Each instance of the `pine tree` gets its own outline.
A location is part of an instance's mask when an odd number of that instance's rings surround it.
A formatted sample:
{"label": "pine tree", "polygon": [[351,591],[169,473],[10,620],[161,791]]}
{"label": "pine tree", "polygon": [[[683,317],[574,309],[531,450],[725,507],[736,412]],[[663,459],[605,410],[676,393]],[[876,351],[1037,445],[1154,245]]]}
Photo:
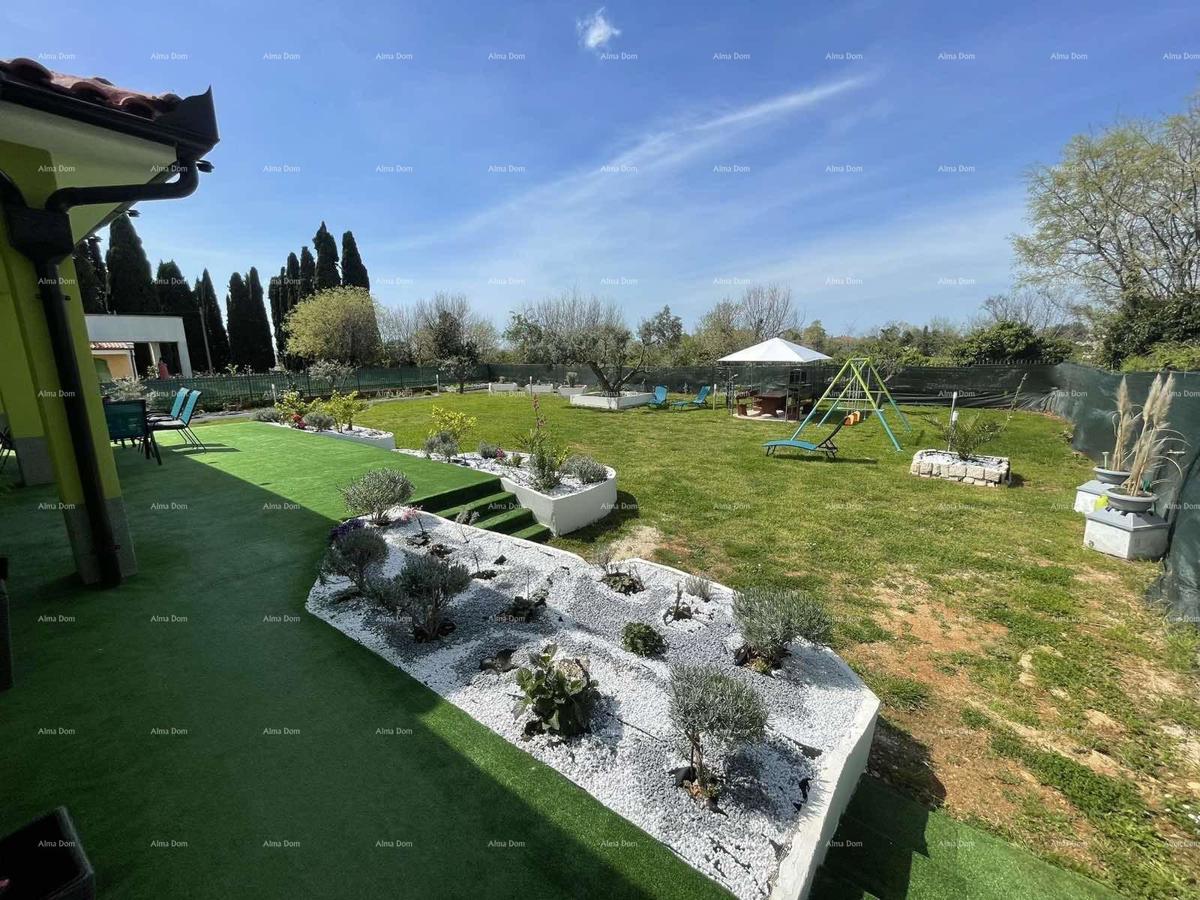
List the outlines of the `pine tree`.
{"label": "pine tree", "polygon": [[214,287],[207,269],[204,269],[201,280],[196,283],[195,291],[197,306],[202,312],[208,344],[207,354],[202,364],[210,370],[215,372],[225,368],[231,360],[227,333],[223,323]]}
{"label": "pine tree", "polygon": [[299,281],[297,286],[296,303],[300,302],[316,292],[316,266],[315,261],[308,247],[304,246],[301,252],[299,263]]}
{"label": "pine tree", "polygon": [[101,314],[106,312],[103,292],[85,243],[77,246],[73,252],[73,257],[78,283],[79,294],[85,314]]}
{"label": "pine tree", "polygon": [[173,260],[159,263],[156,274],[155,287],[160,306],[165,314],[182,317],[187,349],[194,369],[207,366],[201,317],[195,295],[184,278],[178,266]]}
{"label": "pine tree", "polygon": [[263,290],[259,274],[255,267],[251,267],[246,279],[248,293],[246,312],[246,320],[249,331],[249,347],[252,358],[249,364],[254,371],[269,371],[275,364],[276,359],[272,344],[271,328],[264,303]]}
{"label": "pine tree", "polygon": [[344,285],[359,287],[369,290],[370,286],[369,275],[360,255],[352,232],[348,230],[342,235],[342,276]]}
{"label": "pine tree", "polygon": [[338,267],[338,257],[336,243],[323,221],[313,239],[313,244],[316,256],[315,286],[318,291],[341,286],[342,282]]}
{"label": "pine tree", "polygon": [[109,307],[112,312],[131,314],[153,314],[161,311],[151,278],[151,267],[129,216],[122,215],[114,219],[110,227],[109,245],[106,258],[109,286]]}

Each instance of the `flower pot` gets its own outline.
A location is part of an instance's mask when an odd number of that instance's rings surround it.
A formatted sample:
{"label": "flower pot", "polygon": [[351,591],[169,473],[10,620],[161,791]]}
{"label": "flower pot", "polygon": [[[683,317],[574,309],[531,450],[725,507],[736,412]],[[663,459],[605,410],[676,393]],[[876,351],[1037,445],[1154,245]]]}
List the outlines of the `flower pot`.
{"label": "flower pot", "polygon": [[1156,494],[1151,494],[1143,496],[1136,496],[1122,493],[1110,488],[1105,490],[1105,494],[1109,507],[1121,512],[1140,513],[1146,513],[1152,510],[1158,498]]}
{"label": "flower pot", "polygon": [[1128,478],[1131,472],[1116,470],[1112,470],[1097,466],[1092,468],[1097,480],[1107,485],[1118,485],[1123,484]]}

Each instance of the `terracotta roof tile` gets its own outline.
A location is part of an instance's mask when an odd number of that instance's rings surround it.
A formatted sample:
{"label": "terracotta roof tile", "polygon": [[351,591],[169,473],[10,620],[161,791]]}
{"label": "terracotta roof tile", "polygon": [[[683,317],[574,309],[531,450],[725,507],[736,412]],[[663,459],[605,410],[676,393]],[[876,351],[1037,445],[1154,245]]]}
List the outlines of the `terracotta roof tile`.
{"label": "terracotta roof tile", "polygon": [[117,87],[104,78],[92,77],[88,78],[56,72],[48,69],[35,60],[24,58],[17,58],[9,60],[0,60],[0,71],[12,79],[49,89],[88,102],[151,120],[176,108],[182,100],[178,95],[171,93],[154,95]]}

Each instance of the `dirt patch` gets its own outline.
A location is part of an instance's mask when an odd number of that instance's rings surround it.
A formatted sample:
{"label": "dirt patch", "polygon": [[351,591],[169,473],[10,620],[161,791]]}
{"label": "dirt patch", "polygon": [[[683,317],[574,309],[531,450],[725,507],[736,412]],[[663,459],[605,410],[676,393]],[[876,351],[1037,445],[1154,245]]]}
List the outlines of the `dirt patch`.
{"label": "dirt patch", "polygon": [[1189,697],[1190,693],[1178,680],[1157,670],[1149,662],[1134,659],[1130,661],[1129,667],[1123,670],[1121,679],[1123,688],[1129,697],[1159,701],[1163,699]]}
{"label": "dirt patch", "polygon": [[616,540],[610,545],[614,560],[621,560],[633,557],[652,559],[656,549],[665,544],[665,537],[656,527],[644,525],[637,525],[627,535]]}
{"label": "dirt patch", "polygon": [[998,623],[984,622],[936,597],[932,586],[922,579],[906,574],[897,574],[872,584],[869,594],[884,610],[894,633],[915,639],[919,646],[905,648],[905,662],[910,662],[915,651],[927,657],[964,650],[977,652],[1006,635],[1008,630]]}

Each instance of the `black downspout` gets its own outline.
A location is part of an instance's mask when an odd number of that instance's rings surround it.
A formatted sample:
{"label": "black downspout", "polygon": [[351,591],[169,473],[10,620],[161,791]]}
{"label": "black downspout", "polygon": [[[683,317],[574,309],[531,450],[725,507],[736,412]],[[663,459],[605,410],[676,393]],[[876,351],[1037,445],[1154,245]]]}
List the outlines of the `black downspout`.
{"label": "black downspout", "polygon": [[10,244],[33,262],[53,350],[70,435],[77,454],[80,480],[103,588],[117,587],[122,582],[117,545],[102,486],[99,462],[82,390],[82,381],[73,346],[65,297],[61,287],[58,265],[74,250],[75,243],[71,235],[68,211],[75,206],[103,203],[121,205],[141,200],[172,199],[189,195],[198,187],[200,163],[190,162],[173,167],[180,177],[172,183],[63,188],[51,194],[42,210],[28,208],[12,181],[5,179],[5,209],[8,219]]}

